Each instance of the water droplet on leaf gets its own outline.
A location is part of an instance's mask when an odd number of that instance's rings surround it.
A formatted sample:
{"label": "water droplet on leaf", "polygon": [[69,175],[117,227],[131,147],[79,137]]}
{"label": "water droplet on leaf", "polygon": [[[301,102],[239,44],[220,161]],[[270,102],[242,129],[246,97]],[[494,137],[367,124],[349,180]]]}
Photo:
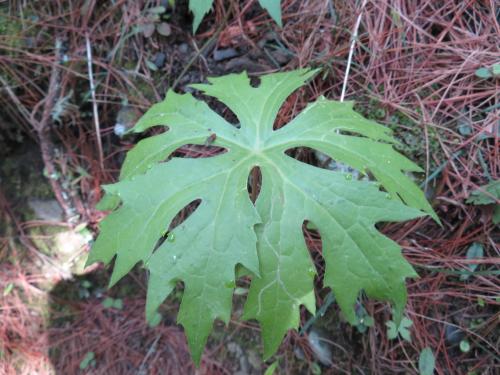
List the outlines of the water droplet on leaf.
{"label": "water droplet on leaf", "polygon": [[312,276],[316,275],[316,271],[315,271],[314,267],[310,267],[308,270],[308,274],[311,276]]}
{"label": "water droplet on leaf", "polygon": [[346,174],[345,177],[346,180],[352,180],[352,174],[348,173],[350,174]]}
{"label": "water droplet on leaf", "polygon": [[385,197],[387,199],[392,199],[392,198],[391,194],[386,194]]}
{"label": "water droplet on leaf", "polygon": [[167,241],[172,242],[176,241],[175,240],[175,234],[173,233],[169,233],[168,238],[167,236]]}

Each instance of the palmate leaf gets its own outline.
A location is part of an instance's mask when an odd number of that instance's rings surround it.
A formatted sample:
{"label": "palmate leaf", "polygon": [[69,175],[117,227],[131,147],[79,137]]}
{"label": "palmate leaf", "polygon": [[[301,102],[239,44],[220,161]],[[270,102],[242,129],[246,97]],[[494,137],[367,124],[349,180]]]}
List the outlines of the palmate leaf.
{"label": "palmate leaf", "polygon": [[[341,103],[321,98],[311,104],[290,123],[279,130],[272,129],[279,108],[289,95],[314,75],[315,71],[299,70],[262,76],[258,87],[252,87],[245,73],[209,79],[210,83],[193,86],[227,105],[239,119],[239,126],[232,125],[190,94],[181,95],[169,90],[164,101],[150,108],[133,129],[139,133],[153,126],[164,125],[168,131],[141,141],[127,155],[118,184],[104,186],[111,203],[109,208],[120,206],[102,221],[100,234],[90,254],[89,263],[100,261],[108,263],[116,256],[111,282],[111,286],[142,261],[150,272],[146,311],[148,318],[153,318],[157,309],[180,280],[185,284],[178,320],[184,327],[194,360],[198,362],[215,318],[229,321],[236,266],[241,265],[251,274],[252,281],[245,307],[244,319],[258,319],[262,327],[265,358],[275,352],[287,330],[299,326],[299,305],[315,312],[313,281],[316,271],[306,246],[302,231],[303,221],[311,221],[321,233],[326,270],[324,285],[332,289],[342,310],[349,321],[356,324],[354,306],[361,290],[371,297],[394,303],[397,321],[406,302],[405,278],[417,275],[401,254],[398,245],[377,231],[374,224],[384,221],[402,221],[428,214],[435,215],[422,193],[404,173],[421,169],[392,149],[389,129],[365,119],[352,110],[352,103]],[[298,145],[313,148],[374,176],[386,190],[382,192],[377,182],[353,180],[349,175],[322,169],[300,162],[284,153]],[[185,144],[204,144],[210,137],[216,146],[226,149],[225,153],[209,158],[191,159],[174,157],[165,162],[174,150]],[[180,209],[197,200],[202,201],[192,214],[169,233],[168,238],[155,251],[155,247]],[[248,175],[255,166],[261,169],[262,185],[255,206],[250,199],[247,188]]]}

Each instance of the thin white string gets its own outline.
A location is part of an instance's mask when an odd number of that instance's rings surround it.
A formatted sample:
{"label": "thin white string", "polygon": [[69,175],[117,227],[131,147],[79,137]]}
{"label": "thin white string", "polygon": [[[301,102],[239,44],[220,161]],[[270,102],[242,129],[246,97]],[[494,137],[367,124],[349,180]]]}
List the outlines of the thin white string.
{"label": "thin white string", "polygon": [[93,110],[93,114],[96,134],[97,140],[100,166],[104,169],[103,162],[103,153],[99,119],[96,99],[95,86],[93,77],[92,62],[92,54],[90,40],[87,32],[85,36],[86,42],[86,47],[88,68],[88,72],[91,94]]}
{"label": "thin white string", "polygon": [[360,12],[357,19],[352,35],[352,38],[348,58],[344,79],[343,84],[340,100],[340,103],[344,101],[350,69],[352,62],[352,57],[354,52],[354,48],[356,41],[360,24],[362,17],[363,11],[366,5],[367,1],[368,0],[364,0],[361,6]]}

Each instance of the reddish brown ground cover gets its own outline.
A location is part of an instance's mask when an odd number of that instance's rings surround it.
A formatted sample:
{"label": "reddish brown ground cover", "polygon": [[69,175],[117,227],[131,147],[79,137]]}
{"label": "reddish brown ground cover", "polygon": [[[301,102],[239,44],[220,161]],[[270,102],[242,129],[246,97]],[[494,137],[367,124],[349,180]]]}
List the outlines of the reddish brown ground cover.
{"label": "reddish brown ground cover", "polygon": [[[500,63],[498,5],[492,0],[391,0],[369,1],[361,11],[357,1],[282,1],[283,29],[275,25],[255,1],[216,0],[214,9],[205,19],[196,35],[190,33],[190,18],[185,1],[156,20],[145,8],[167,2],[117,0],[113,2],[86,0],[27,2],[15,0],[1,5],[0,40],[0,100],[1,158],[16,153],[23,143],[39,145],[45,168],[53,191],[67,214],[77,214],[95,230],[103,214],[94,208],[101,195],[100,184],[114,181],[126,150],[137,140],[130,137],[119,138],[113,133],[117,120],[127,126],[152,103],[161,99],[169,86],[180,90],[209,76],[244,70],[255,74],[308,66],[323,68],[312,84],[291,96],[280,112],[276,126],[284,124],[319,94],[335,99],[340,97],[353,28],[360,11],[362,15],[345,98],[356,100],[360,112],[390,126],[401,141],[401,150],[425,169],[425,175],[417,176],[441,219],[442,227],[428,218],[397,225],[383,225],[383,231],[404,246],[404,253],[422,277],[410,281],[407,315],[413,322],[411,343],[400,339],[388,340],[385,323],[391,316],[387,305],[364,300],[366,311],[375,318],[375,325],[362,334],[342,321],[335,306],[329,307],[324,325],[333,344],[333,366],[322,373],[396,374],[415,373],[420,350],[430,346],[435,354],[437,374],[493,374],[499,372],[499,232],[492,222],[492,206],[474,206],[465,201],[476,188],[499,178],[500,78],[481,78],[475,71]],[[194,373],[181,329],[173,324],[176,299],[166,309],[167,321],[152,329],[143,321],[144,275],[139,271],[126,281],[136,289],[123,297],[125,309],[104,309],[100,297],[80,298],[72,296],[78,282],[59,281],[64,284],[47,293],[47,280],[39,264],[50,261],[34,247],[27,230],[32,225],[16,213],[22,202],[6,193],[3,181],[0,190],[1,219],[11,228],[0,239],[0,343],[0,374],[45,374],[56,369],[59,374],[77,374],[83,357],[90,351],[95,352],[97,367],[84,370],[102,374],[183,374]],[[234,321],[211,341],[203,359],[200,374],[233,374],[239,362],[228,352],[226,343],[236,336],[256,338],[256,325]],[[291,332],[277,355],[283,373],[312,373],[314,357],[305,337]],[[305,232],[319,270],[322,266],[320,238],[312,231]],[[93,78],[96,84],[95,101],[90,94],[87,61],[87,38],[93,54]],[[140,31],[141,24],[169,24],[172,34]],[[194,157],[205,156],[213,150],[184,146],[176,152]],[[485,255],[479,259],[467,258],[467,251],[474,242],[481,245]],[[318,164],[311,150],[297,150],[299,158]],[[470,344],[470,351],[461,350],[453,333]],[[474,274],[463,278],[463,271],[477,264]],[[236,55],[222,59],[214,50]],[[228,118],[233,114],[213,103]],[[105,287],[105,279],[97,278],[96,284]],[[322,303],[326,293],[320,292],[317,299]],[[299,347],[305,359],[296,359]],[[304,311],[303,323],[310,318]]]}

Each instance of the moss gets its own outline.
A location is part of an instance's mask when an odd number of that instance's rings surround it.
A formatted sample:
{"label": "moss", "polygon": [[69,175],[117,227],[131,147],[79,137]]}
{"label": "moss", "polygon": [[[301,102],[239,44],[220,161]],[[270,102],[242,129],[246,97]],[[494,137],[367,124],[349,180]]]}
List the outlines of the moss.
{"label": "moss", "polygon": [[18,201],[26,201],[30,198],[38,198],[42,199],[49,198],[53,198],[53,194],[50,186],[43,174],[43,165],[37,152],[35,151],[26,151],[28,152],[18,154],[0,159],[0,177],[4,191],[8,198]]}
{"label": "moss", "polygon": [[[418,123],[400,111],[395,111],[391,112],[380,103],[374,99],[370,99],[367,103],[356,105],[354,109],[367,118],[375,121],[384,123],[394,132],[394,136],[400,143],[395,145],[396,149],[418,165],[424,169],[427,161],[425,129],[423,125]],[[430,159],[430,167],[431,171],[437,167],[439,162],[446,159],[438,140],[438,129],[429,125],[427,128],[427,137]],[[438,163],[435,162],[433,156],[437,156]]]}
{"label": "moss", "polygon": [[0,34],[7,37],[6,42],[9,47],[13,48],[17,48],[22,47],[21,39],[21,35],[23,30],[21,21],[17,19],[10,16],[5,9],[0,8]]}
{"label": "moss", "polygon": [[17,16],[10,15],[7,7],[0,7],[0,35],[5,36],[4,43],[13,50],[7,50],[6,53],[11,56],[17,54],[16,49],[26,50],[28,48],[32,48],[33,40],[37,36],[39,29],[32,27],[33,23],[39,19],[35,12],[31,7],[24,7],[22,15],[22,19]]}
{"label": "moss", "polygon": [[133,80],[133,82],[136,90],[132,89],[128,92],[128,97],[138,97],[142,96],[151,101],[152,102],[156,102],[156,98],[155,93],[153,88],[149,83],[145,82],[142,78],[139,77]]}

